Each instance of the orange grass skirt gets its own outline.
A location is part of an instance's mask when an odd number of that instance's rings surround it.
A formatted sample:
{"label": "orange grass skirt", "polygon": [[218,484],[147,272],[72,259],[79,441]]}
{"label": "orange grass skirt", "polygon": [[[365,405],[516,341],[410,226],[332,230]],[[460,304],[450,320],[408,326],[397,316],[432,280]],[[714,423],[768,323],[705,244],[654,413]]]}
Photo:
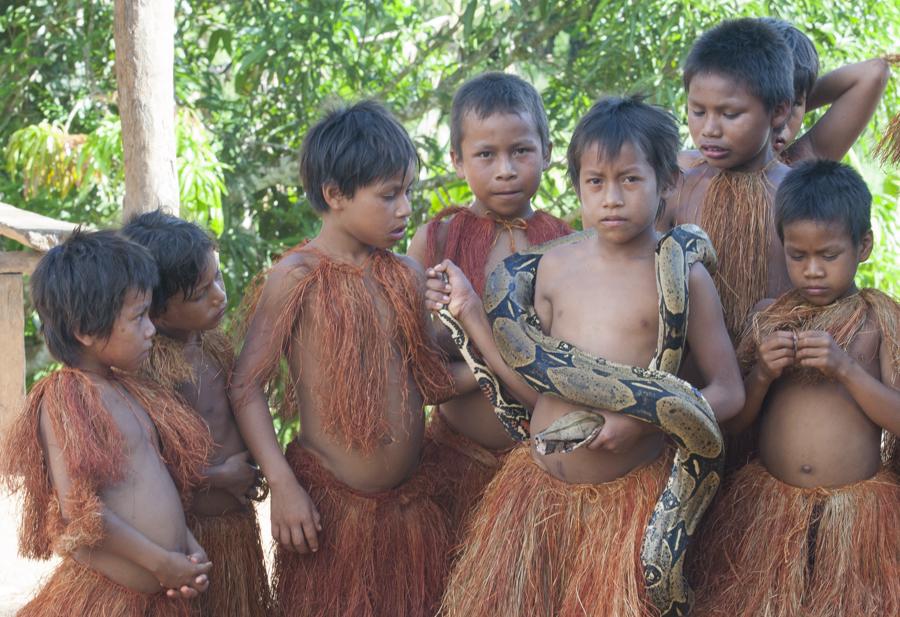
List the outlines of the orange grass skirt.
{"label": "orange grass skirt", "polygon": [[268,580],[255,510],[249,507],[245,510],[232,512],[218,516],[204,516],[188,515],[188,523],[198,542],[204,549],[213,565],[210,575],[210,587],[192,604],[192,614],[201,617],[267,617],[274,614],[274,606]]}
{"label": "orange grass skirt", "polygon": [[114,582],[72,558],[66,557],[34,599],[17,613],[17,617],[189,617],[191,606],[188,601],[167,598],[164,591],[151,594],[136,591]]}
{"label": "orange grass skirt", "polygon": [[454,430],[437,409],[432,415],[426,430],[425,457],[437,478],[434,499],[448,514],[453,543],[460,541],[460,534],[467,516],[476,506],[488,484],[500,468],[508,451],[492,451]]}
{"label": "orange grass skirt", "polygon": [[464,617],[567,617],[576,616],[631,617],[657,615],[646,595],[640,555],[644,530],[669,474],[671,454],[668,450],[654,462],[612,482],[601,484],[568,484],[549,475],[536,465],[528,448],[522,447],[510,452],[502,468],[489,485],[479,506],[467,524],[464,548],[451,573],[440,615]]}
{"label": "orange grass skirt", "polygon": [[319,463],[315,456],[293,442],[287,448],[286,457],[300,484],[307,490],[321,515],[323,529],[319,536],[320,549],[316,554],[302,555],[277,547],[273,577],[275,596],[285,616],[419,617],[433,615],[436,611],[446,574],[450,537],[445,513],[430,497],[434,490],[434,477],[421,466],[413,476],[398,488],[376,493],[365,493],[354,490],[341,483]]}
{"label": "orange grass skirt", "polygon": [[734,475],[704,522],[692,569],[697,601],[693,614],[698,617],[895,617],[900,614],[900,485],[896,476],[884,469],[870,479],[841,488],[797,488],[773,478],[758,461],[753,461]]}

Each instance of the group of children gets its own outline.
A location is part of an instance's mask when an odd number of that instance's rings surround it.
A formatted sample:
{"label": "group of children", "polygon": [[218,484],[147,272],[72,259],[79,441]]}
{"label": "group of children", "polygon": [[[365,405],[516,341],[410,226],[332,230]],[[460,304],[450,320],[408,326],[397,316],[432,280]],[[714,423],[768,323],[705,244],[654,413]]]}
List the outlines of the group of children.
{"label": "group of children", "polygon": [[[551,156],[547,119],[536,89],[515,76],[488,72],[469,81],[455,95],[451,117],[451,160],[474,194],[470,206],[446,209],[416,232],[404,257],[389,250],[406,235],[418,156],[406,130],[382,107],[369,101],[331,112],[304,139],[300,168],[306,196],[323,221],[318,236],[286,252],[245,295],[238,356],[219,329],[227,302],[212,240],[196,226],[160,212],[142,215],[117,232],[77,232],[43,257],[30,282],[48,349],[66,366],[34,385],[25,410],[7,430],[0,469],[8,485],[24,494],[20,547],[26,557],[63,556],[62,564],[20,615],[549,616],[575,615],[646,616],[658,614],[647,598],[640,556],[642,537],[671,467],[672,448],[663,434],[645,423],[606,411],[604,428],[585,449],[544,455],[508,436],[448,334],[427,312],[447,305],[497,376],[531,413],[532,435],[572,410],[572,403],[539,394],[502,360],[480,298],[487,276],[507,255],[573,232],[564,222],[531,206]],[[600,99],[577,124],[566,157],[588,235],[548,250],[538,269],[534,306],[544,332],[613,362],[643,367],[654,354],[658,330],[655,250],[661,231],[685,222],[705,228],[718,254],[718,269],[690,268],[689,353],[680,374],[700,390],[728,435],[752,435],[705,519],[688,561],[698,616],[900,615],[900,451],[900,306],[882,293],[854,287],[856,268],[873,250],[869,191],[857,173],[839,162],[870,118],[889,73],[883,60],[848,65],[818,79],[816,51],[801,32],[775,19],[725,21],[695,42],[684,68],[689,130],[698,150],[681,153],[677,123],[670,113],[634,97]],[[252,501],[269,492],[276,551],[272,584],[268,584]],[[285,420],[299,417],[300,433],[283,452],[273,427],[272,408]],[[805,110],[831,104],[815,126],[795,140]]]}

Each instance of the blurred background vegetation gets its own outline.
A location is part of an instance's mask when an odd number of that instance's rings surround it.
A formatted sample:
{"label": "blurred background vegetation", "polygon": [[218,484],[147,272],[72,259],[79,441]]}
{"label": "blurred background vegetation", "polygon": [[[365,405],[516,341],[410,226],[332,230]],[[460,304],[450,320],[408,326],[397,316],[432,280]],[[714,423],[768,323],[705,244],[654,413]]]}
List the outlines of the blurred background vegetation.
{"label": "blurred background vegetation", "polygon": [[[484,70],[510,70],[532,81],[544,97],[556,150],[535,204],[574,221],[578,219],[577,202],[565,179],[564,152],[577,119],[600,95],[642,92],[685,119],[679,66],[700,32],[729,17],[773,15],[789,20],[813,39],[821,56],[823,73],[851,62],[900,51],[900,3],[868,0],[729,1],[700,3],[677,0],[391,1],[377,2],[309,0],[302,2],[180,0],[177,4],[175,74],[181,214],[210,228],[218,235],[230,302],[237,305],[248,280],[286,247],[314,234],[319,224],[298,184],[297,153],[306,129],[337,101],[373,97],[385,103],[404,122],[418,145],[422,160],[412,229],[436,209],[468,199],[467,188],[453,176],[449,158],[448,114],[453,93],[464,80]],[[112,0],[12,0],[0,15],[0,201],[64,220],[106,226],[118,224],[124,185],[115,82]],[[868,130],[847,157],[864,174],[875,197],[876,251],[860,273],[860,282],[900,295],[900,172],[874,164],[871,153],[891,114],[900,111],[900,78],[893,78]],[[30,372],[43,364],[32,317],[27,323]]]}

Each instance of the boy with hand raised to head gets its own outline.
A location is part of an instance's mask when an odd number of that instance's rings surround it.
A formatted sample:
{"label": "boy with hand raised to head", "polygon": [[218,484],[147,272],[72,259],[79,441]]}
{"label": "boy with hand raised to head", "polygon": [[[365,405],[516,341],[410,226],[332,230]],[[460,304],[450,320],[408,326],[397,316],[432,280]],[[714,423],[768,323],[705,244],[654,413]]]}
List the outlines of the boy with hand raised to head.
{"label": "boy with hand raised to head", "polygon": [[273,609],[255,510],[247,502],[255,490],[258,474],[239,432],[227,395],[227,386],[235,357],[230,340],[217,328],[226,312],[227,300],[213,240],[198,226],[158,210],[138,216],[123,228],[123,235],[149,249],[159,267],[159,284],[154,288],[150,314],[157,331],[149,357],[142,365],[142,374],[184,401],[206,424],[215,444],[204,473],[204,481],[195,495],[187,515],[190,528],[213,562],[210,589],[194,605],[196,614],[220,617],[266,617]]}
{"label": "boy with hand raised to head", "polygon": [[[473,194],[471,206],[447,208],[417,231],[407,253],[426,268],[448,258],[458,265],[480,295],[483,291],[485,280],[493,268],[512,253],[571,233],[569,226],[554,216],[532,208],[532,201],[539,187],[543,172],[550,163],[551,147],[547,118],[540,96],[532,85],[511,74],[488,72],[467,81],[454,96],[451,114],[451,158],[458,176],[466,181]],[[504,455],[514,443],[494,415],[492,406],[479,390],[444,402],[434,413],[428,428],[430,448],[434,453],[436,468],[443,474],[441,503],[450,514],[455,533],[486,485],[500,467]]]}
{"label": "boy with hand raised to head", "polygon": [[211,563],[187,527],[183,510],[199,480],[211,444],[205,426],[184,406],[164,390],[131,375],[148,355],[155,330],[149,316],[151,293],[159,278],[155,263],[146,250],[113,232],[76,232],[42,258],[31,278],[31,294],[49,350],[65,367],[45,377],[32,388],[24,410],[9,428],[3,444],[0,471],[10,489],[23,491],[23,510],[19,536],[20,552],[26,557],[47,559],[54,550],[64,559],[34,599],[17,614],[23,616],[78,615],[99,617],[114,614],[128,617],[187,616],[191,607],[183,600],[206,590]]}
{"label": "boy with hand raised to head", "polygon": [[758,19],[745,18],[722,23],[703,34],[693,46],[685,63],[683,78],[687,94],[688,126],[697,151],[685,152],[678,159],[684,173],[660,225],[661,230],[682,223],[696,223],[707,232],[717,253],[718,268],[714,278],[724,309],[726,324],[733,339],[737,338],[752,307],[761,299],[778,295],[789,287],[782,247],[772,224],[772,204],[775,190],[790,168],[779,161],[772,147],[772,134],[786,123],[793,98],[793,60],[786,43],[774,28]]}
{"label": "boy with hand raised to head", "polygon": [[[782,183],[776,196],[776,228],[783,241],[787,266],[793,289],[776,300],[762,301],[737,351],[746,373],[746,402],[740,413],[724,427],[737,432],[759,419],[759,458],[736,472],[707,519],[697,562],[697,616],[749,617],[763,614],[778,617],[862,615],[884,617],[900,614],[900,591],[896,577],[900,567],[900,487],[897,476],[900,454],[896,447],[900,426],[900,304],[875,289],[857,289],[854,282],[857,267],[871,253],[870,194],[862,178],[853,169],[832,161],[809,161],[800,164]],[[882,443],[892,444],[882,455]]]}
{"label": "boy with hand raised to head", "polygon": [[[393,254],[389,249],[404,236],[410,212],[410,190],[416,174],[417,153],[405,129],[379,104],[364,102],[330,113],[307,133],[301,157],[301,174],[308,199],[323,218],[318,236],[286,253],[268,272],[255,300],[244,343],[232,377],[231,395],[241,433],[271,487],[272,531],[278,543],[274,574],[276,599],[285,615],[428,615],[436,610],[443,583],[450,540],[445,512],[432,500],[434,474],[421,465],[426,401],[439,402],[477,385],[464,363],[446,364],[434,343],[431,322],[423,306],[425,273],[412,259]],[[282,415],[300,418],[300,433],[283,454],[277,441],[266,397],[266,392],[279,394]]]}
{"label": "boy with hand raised to head", "polygon": [[[819,77],[819,58],[813,42],[802,32],[789,22],[775,18],[760,18],[763,22],[773,26],[782,36],[790,49],[794,64],[794,96],[788,121],[780,131],[776,130],[773,147],[783,162],[791,166],[809,159],[841,160],[857,140],[871,119],[885,89],[890,72],[889,63],[885,58],[874,58],[861,62],[846,65]],[[798,138],[805,113],[824,106],[829,107],[817,122]]]}
{"label": "boy with hand raised to head", "polygon": [[[600,615],[639,616],[656,614],[646,594],[640,556],[643,534],[671,470],[671,456],[664,434],[647,423],[600,409],[606,421],[591,444],[568,453],[540,455],[533,447],[512,450],[470,519],[462,550],[449,581],[441,613],[448,616],[529,616]],[[653,228],[677,179],[678,132],[673,116],[636,98],[607,98],[596,103],[577,125],[568,150],[569,173],[581,202],[584,226],[597,232],[548,250],[539,262],[533,303],[543,331],[592,355],[622,364],[645,366],[654,355],[657,341],[659,300],[656,284],[655,250],[661,236]],[[700,263],[689,272],[690,312],[686,336],[708,385],[702,392],[720,419],[732,417],[744,402],[740,377],[712,280]],[[429,272],[428,308],[448,307],[484,353],[497,351],[482,303],[458,267],[446,260]],[[543,394],[537,399],[530,425],[533,436],[579,406]],[[446,271],[450,281],[446,285],[439,276]]]}

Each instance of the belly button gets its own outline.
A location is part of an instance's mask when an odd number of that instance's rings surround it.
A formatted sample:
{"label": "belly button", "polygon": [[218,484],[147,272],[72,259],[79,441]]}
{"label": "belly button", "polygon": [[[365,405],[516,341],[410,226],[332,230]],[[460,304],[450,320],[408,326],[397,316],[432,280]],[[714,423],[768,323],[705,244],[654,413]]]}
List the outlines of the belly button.
{"label": "belly button", "polygon": [[802,465],[800,470],[804,473],[808,473],[806,474],[812,473],[812,467],[809,465]]}

